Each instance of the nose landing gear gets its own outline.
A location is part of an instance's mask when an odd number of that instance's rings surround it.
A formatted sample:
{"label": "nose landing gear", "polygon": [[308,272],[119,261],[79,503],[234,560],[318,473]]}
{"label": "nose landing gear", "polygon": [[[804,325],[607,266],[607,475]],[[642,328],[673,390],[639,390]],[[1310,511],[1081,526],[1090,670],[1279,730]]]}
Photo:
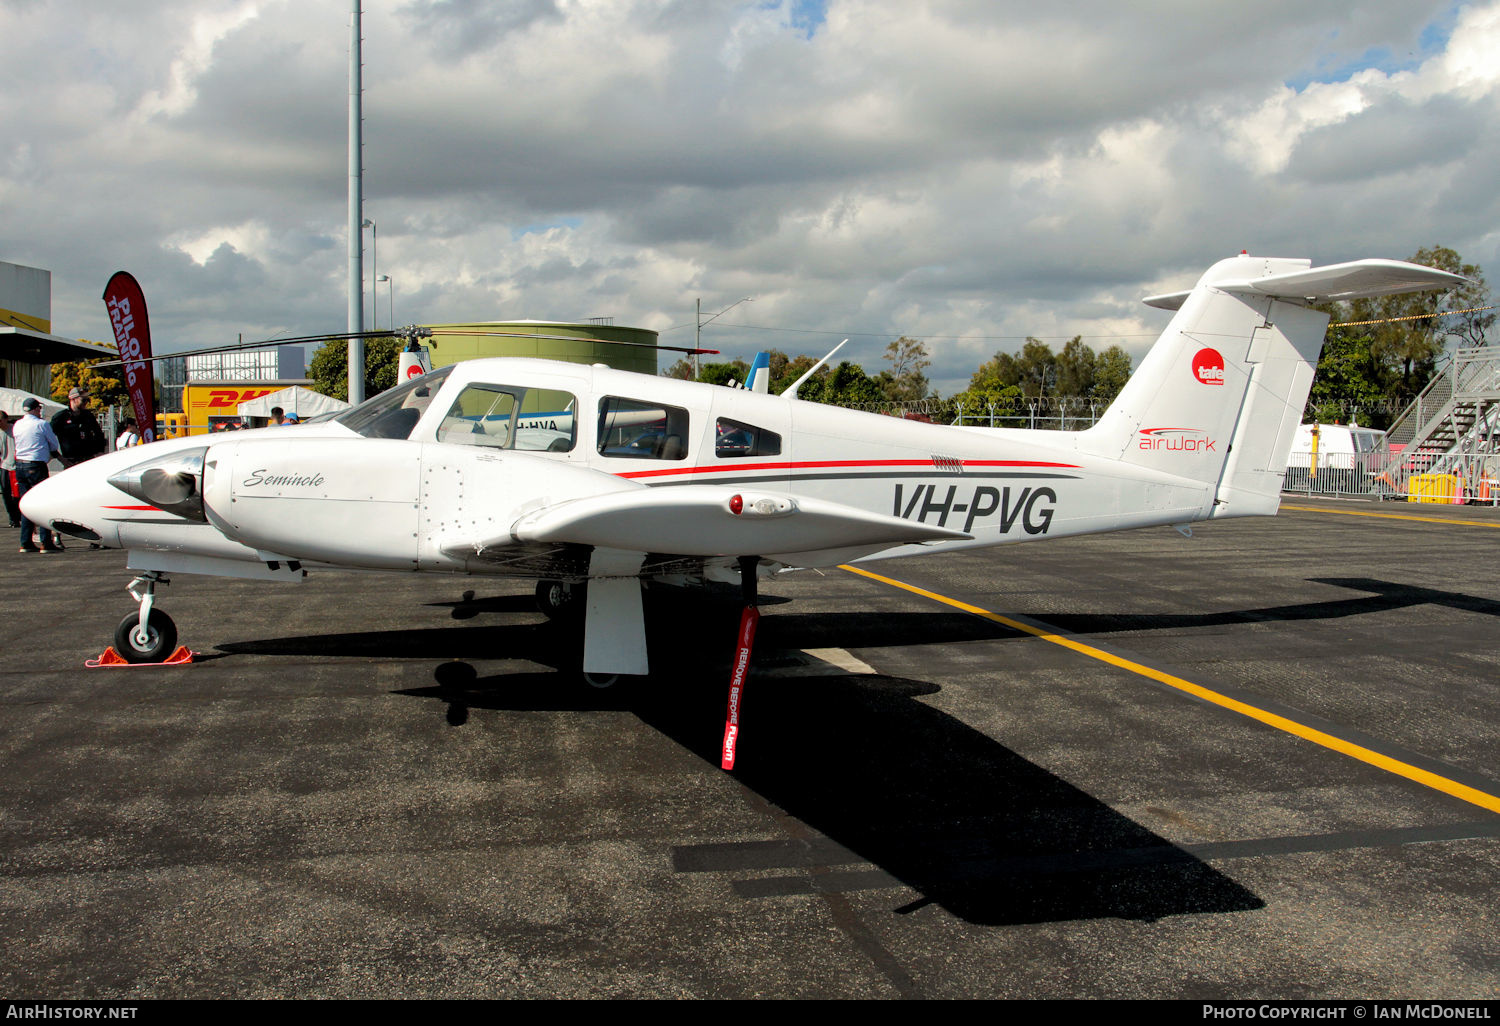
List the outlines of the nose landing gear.
{"label": "nose landing gear", "polygon": [[167,614],[153,607],[155,585],[170,583],[166,575],[158,571],[149,571],[134,579],[127,590],[139,603],[139,609],[122,620],[114,632],[114,649],[129,663],[160,663],[173,653],[177,645],[177,632],[175,624]]}

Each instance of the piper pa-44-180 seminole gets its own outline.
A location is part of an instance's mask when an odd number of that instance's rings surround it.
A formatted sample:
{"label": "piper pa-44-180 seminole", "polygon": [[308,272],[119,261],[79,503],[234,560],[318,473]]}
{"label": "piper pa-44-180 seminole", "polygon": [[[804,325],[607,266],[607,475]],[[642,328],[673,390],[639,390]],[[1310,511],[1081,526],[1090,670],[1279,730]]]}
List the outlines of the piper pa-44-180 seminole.
{"label": "piper pa-44-180 seminole", "polygon": [[1216,263],[1190,291],[1145,300],[1177,313],[1117,398],[1093,428],[1073,432],[943,426],[841,409],[779,395],[538,359],[482,358],[447,366],[404,382],[324,423],[166,440],[101,456],[43,481],[21,501],[27,518],[56,531],[128,550],[138,605],[115,633],[119,651],[131,662],[161,661],[176,645],[176,626],[153,604],[155,585],[173,572],[291,581],[323,568],[536,578],[543,612],[556,613],[570,600],[583,608],[583,673],[592,679],[648,673],[642,590],[644,581],[739,583],[753,608],[757,579],[788,568],[814,567],[1159,525],[1276,513],[1288,451],[1301,419],[1328,318],[1313,302],[1453,287],[1464,278],[1400,261],[1369,260],[1312,268],[1309,261],[1241,256]]}

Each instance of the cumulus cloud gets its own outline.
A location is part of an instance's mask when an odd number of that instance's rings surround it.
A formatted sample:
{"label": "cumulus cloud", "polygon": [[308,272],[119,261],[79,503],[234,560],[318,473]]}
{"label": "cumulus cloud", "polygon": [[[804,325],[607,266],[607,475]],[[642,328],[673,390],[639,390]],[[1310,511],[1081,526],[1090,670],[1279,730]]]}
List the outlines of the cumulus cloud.
{"label": "cumulus cloud", "polygon": [[[960,388],[977,363],[1031,333],[1143,350],[1162,321],[1138,297],[1187,285],[1210,261],[1240,249],[1328,260],[1404,255],[1439,242],[1484,265],[1500,256],[1493,182],[1500,92],[1500,0],[1457,5],[1444,0],[1265,0],[1252,8],[1158,0],[1041,6],[1010,0],[740,2],[736,0],[411,0],[365,13],[366,215],[379,223],[379,272],[391,275],[399,321],[601,316],[663,330],[691,323],[696,298],[712,311],[752,294],[705,335],[734,356],[769,347],[811,352],[854,333],[848,352],[874,370],[891,336],[930,337],[938,387]],[[97,293],[109,272],[125,266],[143,279],[162,343],[182,347],[282,331],[336,330],[344,324],[347,6],[271,0],[124,2],[101,8],[42,1],[0,5],[0,30],[11,45],[0,97],[13,117],[0,153],[0,258],[52,269],[56,329],[93,338],[108,335]]]}

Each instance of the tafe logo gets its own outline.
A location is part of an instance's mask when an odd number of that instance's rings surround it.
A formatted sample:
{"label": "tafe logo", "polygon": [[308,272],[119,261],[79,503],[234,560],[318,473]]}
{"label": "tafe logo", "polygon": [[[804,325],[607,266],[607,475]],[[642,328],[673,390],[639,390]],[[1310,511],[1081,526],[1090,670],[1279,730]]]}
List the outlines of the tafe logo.
{"label": "tafe logo", "polygon": [[1195,355],[1192,362],[1192,369],[1195,377],[1201,384],[1223,386],[1225,379],[1225,368],[1223,356],[1216,350],[1211,348],[1203,348]]}

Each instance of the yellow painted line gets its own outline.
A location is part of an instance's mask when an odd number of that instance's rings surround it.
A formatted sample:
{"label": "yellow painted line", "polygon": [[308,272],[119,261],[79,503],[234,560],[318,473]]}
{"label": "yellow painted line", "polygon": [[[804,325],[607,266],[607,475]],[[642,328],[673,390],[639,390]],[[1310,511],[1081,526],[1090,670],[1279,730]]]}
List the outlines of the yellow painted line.
{"label": "yellow painted line", "polygon": [[1465,526],[1471,526],[1500,529],[1500,522],[1487,522],[1457,519],[1443,518],[1349,510],[1340,510],[1282,504],[1280,508],[1286,510],[1392,519]]}
{"label": "yellow painted line", "polygon": [[1401,761],[1298,722],[1218,693],[1182,678],[1110,653],[1067,636],[1043,629],[928,590],[851,565],[841,565],[841,569],[949,606],[1142,676],[1334,751],[1496,813],[1500,813],[1500,798]]}

